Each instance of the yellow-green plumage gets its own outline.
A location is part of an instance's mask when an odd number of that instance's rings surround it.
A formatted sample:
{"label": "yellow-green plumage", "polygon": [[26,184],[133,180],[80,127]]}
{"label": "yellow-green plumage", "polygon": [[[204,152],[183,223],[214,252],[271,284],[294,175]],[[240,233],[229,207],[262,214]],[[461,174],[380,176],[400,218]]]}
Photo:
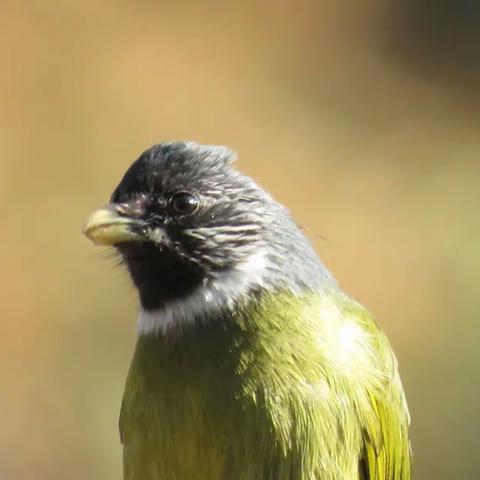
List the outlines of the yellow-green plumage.
{"label": "yellow-green plumage", "polygon": [[124,446],[124,480],[339,480],[406,480],[410,479],[409,448],[407,432],[409,419],[395,359],[388,341],[367,310],[334,288],[319,293],[296,296],[290,293],[268,294],[234,311],[165,335],[140,335],[127,381],[120,420],[121,435]]}

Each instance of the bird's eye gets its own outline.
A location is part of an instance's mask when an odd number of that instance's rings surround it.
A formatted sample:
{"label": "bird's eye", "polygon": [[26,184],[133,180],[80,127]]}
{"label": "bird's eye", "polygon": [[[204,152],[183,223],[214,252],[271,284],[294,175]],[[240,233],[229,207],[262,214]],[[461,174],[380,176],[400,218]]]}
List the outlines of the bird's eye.
{"label": "bird's eye", "polygon": [[172,213],[178,215],[187,215],[193,213],[196,209],[198,205],[198,199],[193,195],[189,193],[185,192],[181,192],[176,194],[172,196],[169,202],[169,208]]}

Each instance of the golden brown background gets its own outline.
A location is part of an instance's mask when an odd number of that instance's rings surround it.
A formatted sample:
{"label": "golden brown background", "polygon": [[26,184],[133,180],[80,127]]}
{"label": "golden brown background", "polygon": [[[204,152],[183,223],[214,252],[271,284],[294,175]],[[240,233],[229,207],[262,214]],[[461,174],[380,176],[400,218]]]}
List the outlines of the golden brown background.
{"label": "golden brown background", "polygon": [[192,139],[200,142],[227,144],[241,153],[238,165],[290,207],[299,222],[309,226],[318,251],[347,291],[371,309],[390,337],[398,356],[411,411],[415,479],[467,480],[480,479],[479,437],[480,183],[480,54],[480,9],[474,0],[322,1],[279,0],[234,2],[76,1],[2,1],[0,5],[0,206],[1,210],[0,431],[0,479],[120,479],[121,452],[117,431],[117,420],[123,384],[135,339],[136,297],[125,273],[81,236],[81,226],[88,212],[105,203],[127,166],[149,145],[165,139]]}

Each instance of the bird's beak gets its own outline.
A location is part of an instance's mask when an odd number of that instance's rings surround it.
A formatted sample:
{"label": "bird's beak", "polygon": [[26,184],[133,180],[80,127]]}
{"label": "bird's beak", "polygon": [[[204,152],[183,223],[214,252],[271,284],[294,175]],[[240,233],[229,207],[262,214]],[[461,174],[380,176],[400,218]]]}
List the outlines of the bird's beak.
{"label": "bird's beak", "polygon": [[83,228],[83,232],[95,245],[114,245],[126,242],[135,241],[145,241],[145,237],[141,234],[143,222],[137,219],[122,215],[124,212],[124,204],[111,204],[105,207],[95,210],[88,218]]}

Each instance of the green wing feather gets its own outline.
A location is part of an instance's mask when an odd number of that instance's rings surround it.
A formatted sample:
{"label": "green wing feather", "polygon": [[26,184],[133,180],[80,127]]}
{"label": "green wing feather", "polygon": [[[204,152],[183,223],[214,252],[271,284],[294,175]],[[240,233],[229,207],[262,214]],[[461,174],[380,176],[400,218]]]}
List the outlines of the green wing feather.
{"label": "green wing feather", "polygon": [[364,452],[361,462],[365,478],[365,480],[407,480],[411,479],[410,468],[410,449],[407,434],[407,419],[398,418],[398,404],[393,406],[385,404],[372,397],[372,405],[375,412],[375,417],[371,419],[371,423],[365,426],[364,441]]}
{"label": "green wing feather", "polygon": [[363,453],[360,463],[360,480],[411,480],[411,468],[410,461],[411,453],[408,432],[410,417],[398,371],[397,362],[387,338],[378,327],[368,311],[355,303],[358,307],[359,321],[364,329],[368,330],[372,336],[373,353],[382,375],[380,383],[372,386],[366,386],[368,401],[371,407],[363,417],[363,428],[364,446]]}

